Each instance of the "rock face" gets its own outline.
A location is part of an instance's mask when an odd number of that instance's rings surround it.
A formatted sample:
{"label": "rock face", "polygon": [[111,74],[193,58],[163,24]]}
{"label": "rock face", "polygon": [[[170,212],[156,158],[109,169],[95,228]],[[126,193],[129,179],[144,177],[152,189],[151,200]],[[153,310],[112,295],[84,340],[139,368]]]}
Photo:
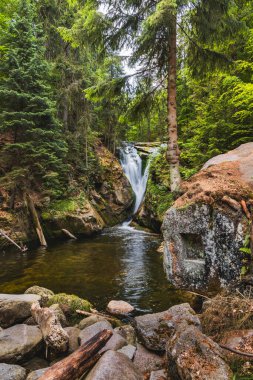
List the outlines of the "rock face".
{"label": "rock face", "polygon": [[34,353],[40,348],[42,341],[42,335],[38,327],[34,326],[21,325],[16,325],[0,332],[0,363],[14,363],[19,362],[25,359]]}
{"label": "rock face", "polygon": [[190,326],[186,327],[181,325],[177,330],[174,336],[168,341],[167,348],[168,365],[169,375],[175,380],[183,380],[187,379],[192,380],[232,380],[233,376],[232,372],[229,367],[224,361],[222,351],[218,345],[209,338],[203,334],[201,332],[196,326]]}
{"label": "rock face", "polygon": [[111,300],[107,306],[107,310],[110,314],[115,315],[123,315],[131,313],[134,311],[134,307],[132,306],[128,303],[124,301],[117,301],[113,300],[112,302]]}
{"label": "rock face", "polygon": [[23,322],[27,318],[31,316],[31,306],[34,302],[38,302],[42,298],[38,295],[30,294],[20,295],[16,295],[0,294],[0,326],[4,328],[9,327],[17,323]]}
{"label": "rock face", "polygon": [[125,356],[124,354],[113,351],[107,351],[102,357],[85,379],[88,380],[103,380],[107,379],[114,380],[124,379],[125,380],[141,380],[143,379],[141,374],[134,366],[130,359]]}
{"label": "rock face", "polygon": [[17,365],[0,364],[0,379],[3,380],[25,380],[26,378],[26,370],[23,368]]}
{"label": "rock face", "polygon": [[164,249],[164,264],[168,278],[177,287],[204,289],[214,286],[218,287],[227,285],[239,277],[242,264],[242,255],[240,251],[248,228],[248,223],[240,203],[242,199],[248,201],[252,198],[253,186],[253,143],[248,143],[226,154],[218,156],[207,162],[202,170],[182,185],[183,194],[166,213],[162,228],[165,242]]}

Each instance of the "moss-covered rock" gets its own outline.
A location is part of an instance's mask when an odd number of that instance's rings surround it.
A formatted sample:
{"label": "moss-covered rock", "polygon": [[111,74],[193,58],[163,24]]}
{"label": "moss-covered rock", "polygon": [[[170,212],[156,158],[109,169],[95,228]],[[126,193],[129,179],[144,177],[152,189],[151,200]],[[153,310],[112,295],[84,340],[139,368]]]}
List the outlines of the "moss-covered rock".
{"label": "moss-covered rock", "polygon": [[90,302],[75,295],[71,295],[63,293],[58,293],[60,294],[56,294],[48,300],[47,305],[48,307],[55,304],[59,304],[59,305],[63,311],[67,318],[71,325],[79,322],[84,317],[77,314],[76,311],[77,310],[85,311],[89,312],[92,307],[92,305]]}

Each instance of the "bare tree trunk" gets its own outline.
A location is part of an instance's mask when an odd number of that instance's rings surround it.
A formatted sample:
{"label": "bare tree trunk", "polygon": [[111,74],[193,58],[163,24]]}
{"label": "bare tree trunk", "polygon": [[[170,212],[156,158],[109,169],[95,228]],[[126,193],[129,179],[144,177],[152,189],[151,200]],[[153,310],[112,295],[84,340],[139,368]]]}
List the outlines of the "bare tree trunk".
{"label": "bare tree trunk", "polygon": [[179,168],[179,160],[180,154],[178,144],[177,116],[176,89],[176,82],[177,70],[176,66],[177,62],[177,45],[176,47],[177,39],[176,16],[175,14],[173,24],[171,27],[169,39],[168,66],[168,83],[167,87],[168,99],[168,140],[167,159],[170,165],[170,178],[171,190],[172,192],[177,191],[180,187],[181,182],[181,178]]}
{"label": "bare tree trunk", "polygon": [[38,215],[33,202],[32,199],[28,193],[26,196],[26,199],[27,205],[34,223],[35,229],[37,233],[41,246],[47,247],[47,243],[39,220]]}

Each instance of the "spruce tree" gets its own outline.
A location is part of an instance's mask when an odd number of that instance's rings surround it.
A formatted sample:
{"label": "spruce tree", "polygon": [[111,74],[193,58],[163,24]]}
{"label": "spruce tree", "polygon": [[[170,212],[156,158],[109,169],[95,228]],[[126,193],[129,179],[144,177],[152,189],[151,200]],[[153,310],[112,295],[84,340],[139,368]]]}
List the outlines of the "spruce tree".
{"label": "spruce tree", "polygon": [[[178,144],[177,107],[176,92],[178,31],[183,32],[196,49],[194,50],[195,56],[200,56],[205,60],[213,54],[206,48],[208,43],[215,40],[215,31],[222,23],[223,17],[226,13],[230,0],[203,0],[199,1],[177,0],[125,0],[121,1],[113,0],[104,1],[108,8],[107,15],[110,23],[109,32],[106,39],[114,49],[118,49],[125,45],[130,47],[133,51],[132,62],[141,66],[137,74],[140,78],[147,77],[151,78],[153,84],[149,92],[153,94],[155,90],[162,87],[166,82],[167,94],[168,140],[167,159],[170,165],[170,173],[171,191],[179,190],[181,179],[179,168],[179,160],[180,156]],[[185,20],[191,23],[190,28],[184,28]],[[199,37],[206,46],[202,47],[198,42]],[[221,55],[215,54],[216,59]]]}
{"label": "spruce tree", "polygon": [[57,120],[55,103],[52,98],[52,92],[49,85],[50,77],[50,72],[48,64],[44,58],[44,47],[43,40],[40,35],[40,29],[36,21],[33,1],[21,0],[18,12],[12,17],[6,34],[0,36],[2,44],[7,47],[0,63],[0,96],[1,100],[0,109],[0,132],[1,184],[15,194],[21,195],[32,190],[46,191],[51,194],[55,195],[59,194],[60,182],[64,174],[64,166],[63,162],[66,152],[66,146],[62,133],[61,126]]}

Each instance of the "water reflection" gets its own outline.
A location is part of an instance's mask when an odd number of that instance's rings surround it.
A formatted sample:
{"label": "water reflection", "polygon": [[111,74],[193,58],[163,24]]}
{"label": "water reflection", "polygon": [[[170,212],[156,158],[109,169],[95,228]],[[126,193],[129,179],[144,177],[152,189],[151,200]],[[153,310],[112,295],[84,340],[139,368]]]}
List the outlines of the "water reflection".
{"label": "water reflection", "polygon": [[186,293],[176,291],[168,284],[163,270],[161,257],[156,251],[161,241],[159,236],[129,228],[119,228],[106,229],[102,234],[82,240],[57,243],[46,250],[36,249],[22,254],[15,252],[0,252],[0,292],[9,293],[21,293],[31,286],[36,285],[47,287],[55,292],[63,292],[76,294],[91,301],[99,309],[104,309],[108,301],[112,299],[122,299],[129,302],[142,311],[161,311],[177,303],[186,301],[189,297]]}

